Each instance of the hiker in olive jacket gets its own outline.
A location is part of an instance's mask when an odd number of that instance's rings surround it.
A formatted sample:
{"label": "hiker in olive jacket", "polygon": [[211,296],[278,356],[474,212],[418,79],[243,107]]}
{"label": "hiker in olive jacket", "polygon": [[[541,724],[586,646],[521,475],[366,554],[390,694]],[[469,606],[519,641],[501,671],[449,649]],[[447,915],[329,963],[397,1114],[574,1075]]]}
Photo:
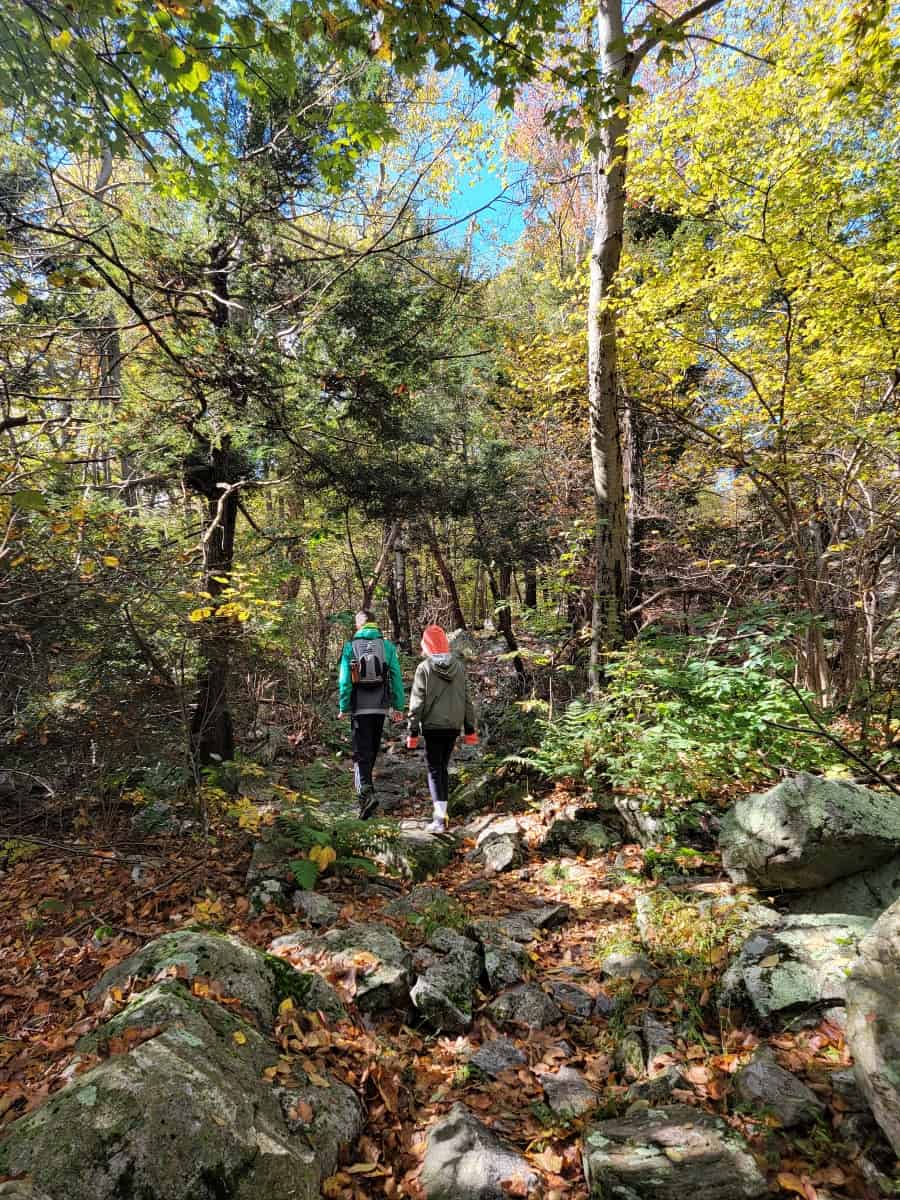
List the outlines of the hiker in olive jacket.
{"label": "hiker in olive jacket", "polygon": [[420,729],[424,732],[429,790],[433,805],[433,819],[428,828],[431,833],[446,831],[449,787],[448,764],[461,727],[465,730],[465,742],[474,745],[477,741],[474,709],[463,662],[452,655],[446,634],[440,626],[431,625],[422,634],[422,650],[426,656],[416,669],[410,700],[407,747],[415,749]]}
{"label": "hiker in olive jacket", "polygon": [[378,804],[371,775],[380,749],[385,717],[392,706],[395,711],[395,720],[401,720],[405,697],[399,660],[393,643],[384,638],[370,610],[361,610],[355,617],[356,631],[352,640],[344,644],[338,671],[339,718],[351,717],[351,738],[355,786],[361,819],[366,819],[374,814]]}

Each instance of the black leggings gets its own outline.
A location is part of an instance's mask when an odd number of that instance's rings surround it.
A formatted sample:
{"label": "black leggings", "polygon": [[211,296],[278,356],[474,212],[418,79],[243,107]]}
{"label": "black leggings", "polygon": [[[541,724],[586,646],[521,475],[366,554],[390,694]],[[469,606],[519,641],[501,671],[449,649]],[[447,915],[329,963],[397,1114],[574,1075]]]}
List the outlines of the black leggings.
{"label": "black leggings", "polygon": [[424,733],[429,792],[434,803],[447,802],[449,797],[449,781],[448,766],[458,734],[458,730],[438,729],[425,729]]}

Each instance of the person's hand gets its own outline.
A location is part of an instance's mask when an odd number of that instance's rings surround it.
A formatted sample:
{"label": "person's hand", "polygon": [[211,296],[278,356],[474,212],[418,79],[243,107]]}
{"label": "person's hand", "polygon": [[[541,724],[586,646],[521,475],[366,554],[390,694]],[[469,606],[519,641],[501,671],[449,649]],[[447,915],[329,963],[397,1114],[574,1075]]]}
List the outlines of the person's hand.
{"label": "person's hand", "polygon": [[339,710],[338,714],[338,719],[342,720],[347,718],[349,714],[347,712]]}

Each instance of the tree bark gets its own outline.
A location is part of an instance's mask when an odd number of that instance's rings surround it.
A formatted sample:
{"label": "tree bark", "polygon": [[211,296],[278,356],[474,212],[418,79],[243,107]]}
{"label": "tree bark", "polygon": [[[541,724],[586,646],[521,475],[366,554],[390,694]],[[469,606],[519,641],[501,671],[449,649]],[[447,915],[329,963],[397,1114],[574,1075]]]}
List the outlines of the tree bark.
{"label": "tree bark", "polygon": [[[201,665],[196,687],[190,734],[194,759],[204,766],[233,759],[235,746],[233,724],[228,704],[228,683],[231,654],[232,620],[217,617],[218,598],[227,586],[232,568],[239,492],[217,489],[214,494],[208,494],[207,503],[208,526],[204,536],[203,589],[211,595],[213,614],[201,623],[199,646]],[[229,447],[225,438],[222,447],[212,451],[210,476],[217,482],[227,482]]]}
{"label": "tree bark", "polygon": [[431,525],[426,524],[426,539],[442,578],[450,600],[452,616],[455,629],[466,629],[467,627],[464,614],[461,607],[458,590],[453,575],[440,547],[435,531]]}
{"label": "tree bark", "polygon": [[537,571],[535,565],[529,565],[524,568],[524,604],[528,609],[536,610],[538,606]]}
{"label": "tree bark", "polygon": [[589,683],[592,694],[600,694],[603,652],[620,644],[624,635],[624,620],[629,586],[626,507],[618,399],[617,323],[614,302],[614,286],[621,259],[624,230],[626,162],[631,64],[625,42],[621,0],[600,0],[597,21],[602,70],[611,92],[598,131],[600,143],[595,162],[595,220],[590,262],[590,283],[588,313],[588,392],[589,428],[596,528]]}
{"label": "tree bark", "polygon": [[394,580],[399,623],[399,643],[406,651],[411,652],[412,642],[406,572],[406,557],[407,549],[400,536],[394,544]]}
{"label": "tree bark", "polygon": [[364,586],[361,608],[366,609],[370,607],[375,589],[388,561],[400,532],[400,522],[394,522],[387,534],[381,553],[368,581]]}

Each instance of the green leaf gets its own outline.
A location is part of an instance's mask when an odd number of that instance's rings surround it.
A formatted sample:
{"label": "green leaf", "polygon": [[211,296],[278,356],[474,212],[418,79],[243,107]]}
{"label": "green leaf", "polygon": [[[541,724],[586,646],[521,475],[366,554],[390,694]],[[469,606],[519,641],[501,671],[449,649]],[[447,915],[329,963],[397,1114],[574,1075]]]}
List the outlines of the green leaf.
{"label": "green leaf", "polygon": [[319,874],[319,865],[311,859],[298,859],[290,862],[289,867],[299,887],[305,890],[313,890]]}
{"label": "green leaf", "polygon": [[47,503],[45,497],[41,492],[31,489],[23,489],[13,494],[12,499],[12,506],[16,509],[28,511],[36,511],[43,512],[47,510]]}

